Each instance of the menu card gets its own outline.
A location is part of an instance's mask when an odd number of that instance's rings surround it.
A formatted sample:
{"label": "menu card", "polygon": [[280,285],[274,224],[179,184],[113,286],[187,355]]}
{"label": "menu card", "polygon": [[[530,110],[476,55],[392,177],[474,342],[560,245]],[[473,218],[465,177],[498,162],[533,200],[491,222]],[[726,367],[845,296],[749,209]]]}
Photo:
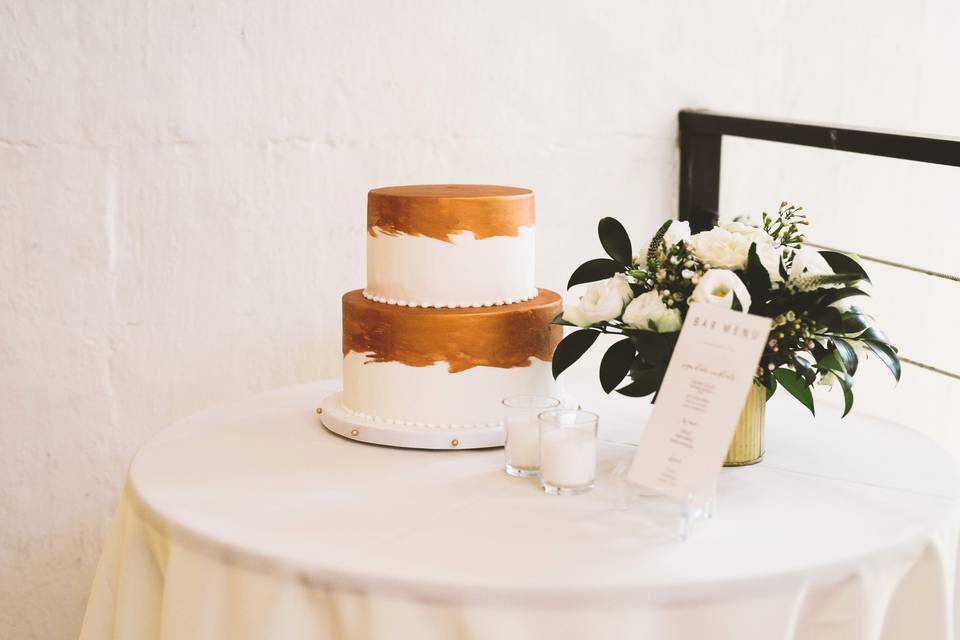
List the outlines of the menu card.
{"label": "menu card", "polygon": [[696,303],[691,305],[663,379],[652,413],[628,475],[629,481],[670,496],[685,500],[690,493],[700,495],[711,491],[721,468],[758,365],[771,327],[771,319],[724,309],[715,305]]}

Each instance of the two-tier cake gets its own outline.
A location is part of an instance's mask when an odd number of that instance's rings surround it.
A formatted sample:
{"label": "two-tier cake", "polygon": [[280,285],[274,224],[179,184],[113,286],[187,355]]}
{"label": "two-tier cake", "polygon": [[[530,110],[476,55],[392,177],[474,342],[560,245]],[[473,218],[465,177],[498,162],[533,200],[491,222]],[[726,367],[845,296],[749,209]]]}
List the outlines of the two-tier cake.
{"label": "two-tier cake", "polygon": [[562,310],[559,294],[534,287],[534,195],[529,189],[478,185],[424,185],[373,189],[368,195],[367,288],[343,295],[343,391],[322,402],[322,421],[329,430],[357,440],[397,446],[440,449],[502,446],[501,398],[519,394],[557,395],[550,369],[553,351],[563,334],[560,327],[547,324]]}

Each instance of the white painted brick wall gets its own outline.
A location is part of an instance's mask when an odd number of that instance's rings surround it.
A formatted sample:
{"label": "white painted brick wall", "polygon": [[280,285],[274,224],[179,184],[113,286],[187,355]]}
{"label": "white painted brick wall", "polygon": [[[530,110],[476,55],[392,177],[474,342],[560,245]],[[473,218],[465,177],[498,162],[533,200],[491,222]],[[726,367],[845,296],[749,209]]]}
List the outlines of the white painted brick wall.
{"label": "white painted brick wall", "polygon": [[454,181],[506,183],[533,187],[538,193],[539,283],[559,290],[573,265],[599,251],[592,241],[598,216],[616,214],[639,236],[676,211],[676,110],[693,107],[960,135],[957,113],[958,5],[944,0],[906,3],[746,0],[723,2],[419,2],[0,0],[0,638],[49,640],[75,637],[106,525],[120,491],[126,465],[138,446],[175,417],[259,390],[337,374],[339,366],[339,294],[363,283],[365,192],[377,184]]}

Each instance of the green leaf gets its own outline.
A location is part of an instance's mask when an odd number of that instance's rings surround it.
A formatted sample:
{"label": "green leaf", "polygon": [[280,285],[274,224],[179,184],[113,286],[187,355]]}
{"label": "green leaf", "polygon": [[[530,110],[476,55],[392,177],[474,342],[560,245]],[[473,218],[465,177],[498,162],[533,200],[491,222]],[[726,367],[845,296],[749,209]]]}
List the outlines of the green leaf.
{"label": "green leaf", "polygon": [[881,342],[869,340],[862,341],[880,358],[893,374],[898,383],[900,381],[901,373],[901,364],[896,351],[891,345]]}
{"label": "green leaf", "polygon": [[666,364],[671,357],[679,332],[659,333],[652,331],[636,331],[629,334],[641,359],[646,362],[654,364]]}
{"label": "green leaf", "polygon": [[858,333],[870,327],[870,318],[865,314],[851,311],[842,314],[842,332],[846,334]]}
{"label": "green leaf", "polygon": [[630,238],[622,224],[613,217],[605,217],[600,220],[598,226],[598,232],[601,243],[608,255],[622,265],[629,267],[632,263],[632,248]]}
{"label": "green leaf", "polygon": [[852,388],[853,384],[853,380],[851,376],[843,372],[834,372],[834,375],[838,381],[842,389],[844,398],[844,410],[842,416],[843,418],[849,413],[852,408],[854,399]]}
{"label": "green leaf", "polygon": [[836,353],[846,372],[851,375],[855,375],[858,367],[858,357],[855,350],[846,340],[839,338],[832,338],[831,342]]}
{"label": "green leaf", "polygon": [[866,340],[886,344],[891,346],[896,353],[896,348],[891,345],[888,337],[880,330],[875,327],[870,327],[857,337],[859,340]]}
{"label": "green leaf", "polygon": [[848,255],[833,251],[824,250],[819,252],[836,274],[850,274],[855,275],[860,279],[870,282],[870,279],[867,273],[857,261]]}
{"label": "green leaf", "polygon": [[578,284],[587,283],[605,279],[624,271],[624,266],[614,260],[603,258],[588,261],[579,266],[571,276],[568,282],[568,289]]}
{"label": "green leaf", "polygon": [[772,396],[773,396],[777,389],[777,383],[776,379],[771,375],[769,379],[770,383],[766,388],[766,400],[769,401]]}
{"label": "green leaf", "polygon": [[756,243],[752,243],[748,252],[747,271],[747,286],[752,298],[759,301],[767,298],[771,285],[770,276],[766,269],[761,262],[757,253],[757,247]]}
{"label": "green leaf", "polygon": [[846,287],[844,288],[830,289],[819,298],[818,304],[823,305],[830,305],[840,300],[854,296],[868,296],[869,294],[855,287]]}
{"label": "green leaf", "polygon": [[818,360],[817,367],[821,372],[833,371],[846,372],[835,351],[826,351]]}
{"label": "green leaf", "polygon": [[825,356],[831,355],[831,351],[825,347],[818,341],[815,340],[813,343],[813,347],[810,348],[810,351],[814,358],[819,368],[820,362]]}
{"label": "green leaf", "polygon": [[793,354],[793,362],[796,369],[807,385],[811,385],[815,382],[817,375],[817,371],[811,363],[803,357],[798,354]]}
{"label": "green leaf", "polygon": [[816,309],[812,315],[816,322],[834,332],[841,332],[843,323],[842,315],[839,309],[827,306]]}
{"label": "green leaf", "polygon": [[631,377],[633,381],[629,384],[617,390],[620,394],[631,397],[641,397],[646,396],[658,391],[664,375],[665,369],[661,367],[655,367],[651,368],[631,371]]}
{"label": "green leaf", "polygon": [[567,326],[578,326],[568,321],[563,318],[563,312],[561,312],[551,320],[548,324],[554,325]]}
{"label": "green leaf", "polygon": [[794,371],[783,367],[775,369],[773,374],[778,383],[805,406],[815,415],[814,402],[810,388],[801,376]]}
{"label": "green leaf", "polygon": [[575,362],[589,349],[599,336],[600,332],[588,329],[582,329],[569,334],[558,344],[553,355],[552,366],[552,372],[555,379],[564,371]]}
{"label": "green leaf", "polygon": [[636,355],[634,344],[630,338],[625,338],[613,344],[605,353],[600,364],[599,375],[602,388],[608,394],[616,388],[628,373]]}

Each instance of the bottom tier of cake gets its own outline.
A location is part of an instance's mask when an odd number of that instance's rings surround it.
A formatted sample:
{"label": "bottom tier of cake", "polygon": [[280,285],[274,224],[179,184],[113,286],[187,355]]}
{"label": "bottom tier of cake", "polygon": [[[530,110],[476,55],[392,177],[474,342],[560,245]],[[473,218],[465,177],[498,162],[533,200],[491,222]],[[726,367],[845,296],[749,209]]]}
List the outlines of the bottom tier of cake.
{"label": "bottom tier of cake", "polygon": [[453,430],[488,429],[501,423],[501,399],[517,394],[558,395],[558,388],[550,372],[553,350],[562,337],[562,328],[548,324],[562,309],[559,295],[542,289],[536,298],[522,303],[474,309],[422,309],[383,304],[366,299],[359,290],[343,296],[343,391],[340,401],[344,411],[363,420],[422,429]]}

